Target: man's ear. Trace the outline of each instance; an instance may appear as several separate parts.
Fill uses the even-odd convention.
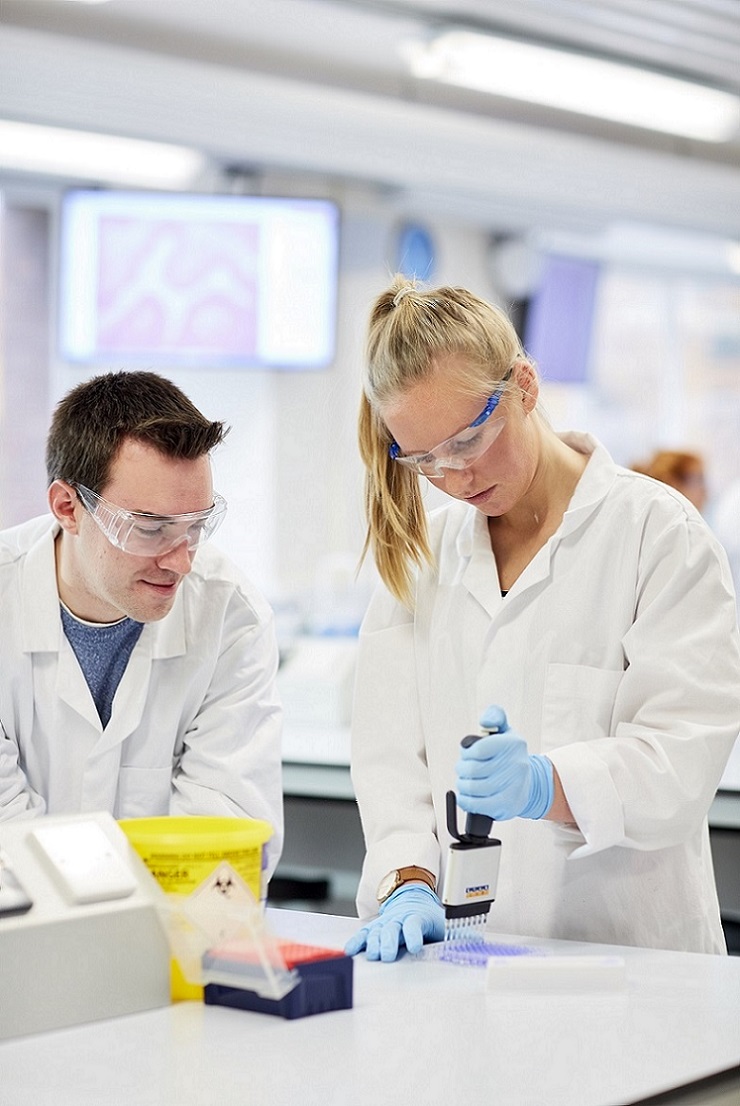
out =
[[[531,413],[536,406],[539,395],[539,379],[536,371],[532,365],[527,362],[523,361],[516,364],[515,381],[522,391],[522,401],[526,414]]]
[[[72,486],[63,480],[55,480],[48,489],[48,502],[51,511],[63,529],[68,533],[78,533],[77,508],[83,509],[76,492]]]

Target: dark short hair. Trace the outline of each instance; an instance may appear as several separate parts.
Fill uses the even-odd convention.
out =
[[[55,410],[47,440],[46,465],[49,485],[58,478],[100,492],[108,481],[112,464],[125,439],[131,438],[152,446],[168,457],[193,460],[208,453],[223,440],[228,430],[223,423],[209,421],[174,383],[155,373],[119,371],[97,376],[75,387],[60,401]]]

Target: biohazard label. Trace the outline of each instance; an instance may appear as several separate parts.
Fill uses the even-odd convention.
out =
[[[222,861],[192,893],[193,897],[209,896],[232,903],[247,902],[254,903],[255,897],[248,885],[235,869],[227,861]]]

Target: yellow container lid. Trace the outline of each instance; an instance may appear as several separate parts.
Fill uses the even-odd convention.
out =
[[[158,849],[171,849],[176,851],[186,846],[190,849],[204,848],[210,850],[215,848],[232,847],[239,848],[260,846],[269,840],[273,832],[272,826],[267,822],[259,819],[201,816],[158,816],[120,820],[119,824],[131,842],[150,846],[156,843]]]

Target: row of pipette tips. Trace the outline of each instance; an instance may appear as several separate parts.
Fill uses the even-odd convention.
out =
[[[482,940],[488,917],[484,914],[453,918],[446,918],[444,942],[448,943],[452,941],[467,940]]]
[[[421,954],[422,958],[473,967],[485,967],[492,957],[545,956],[543,951],[532,947],[488,941],[480,928],[468,926],[466,936],[457,935],[438,943],[424,946]]]

